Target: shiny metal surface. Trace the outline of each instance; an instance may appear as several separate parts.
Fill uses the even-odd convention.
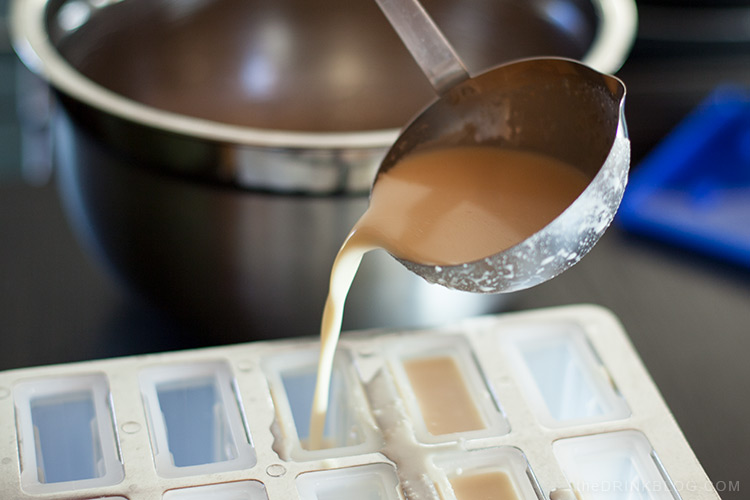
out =
[[[517,245],[480,260],[453,266],[429,266],[402,260],[407,268],[431,282],[462,291],[486,293],[515,291],[531,287],[556,276],[576,263],[593,247],[613,220],[626,186],[630,160],[630,148],[624,114],[625,86],[617,78],[599,73],[575,61],[561,59],[535,58],[506,64],[452,87],[437,101],[411,122],[386,155],[378,173],[384,172],[396,165],[402,157],[416,151],[444,147],[479,145],[538,152],[575,166],[591,179],[590,184],[572,205],[545,227]]]
[[[407,49],[410,53],[438,95],[470,77],[468,71],[453,47],[431,17],[419,0],[375,0]]]
[[[159,168],[256,189],[310,193],[367,192],[376,166],[404,123],[434,98],[429,85],[374,2],[326,0],[325,4],[300,1],[266,2],[234,0],[162,1],[16,0],[11,4],[14,47],[27,65],[47,78],[54,86],[94,110],[86,119],[97,122],[98,133],[106,140]],[[549,55],[577,58],[603,72],[614,72],[623,62],[633,42],[637,23],[634,0],[577,0],[519,2],[510,0],[427,0],[424,4],[473,74],[515,58]]]
[[[331,0],[325,6],[303,2],[255,2],[234,0],[156,1],[15,0],[12,5],[12,33],[17,54],[57,89],[54,117],[56,172],[68,215],[89,249],[135,291],[224,340],[317,334],[331,262],[348,229],[364,210],[373,174],[400,126],[432,98],[432,90],[374,3]],[[473,72],[512,58],[548,54],[585,59],[623,26],[632,28],[628,39],[609,46],[600,70],[614,71],[626,56],[635,25],[613,16],[613,5],[631,12],[632,1],[618,0],[553,2],[564,10],[549,10],[550,3],[485,0],[459,2],[424,2]],[[344,327],[428,325],[503,308],[503,298],[447,292],[412,275],[387,256],[375,254],[364,262],[348,303]],[[396,96],[391,107],[383,107],[384,96]],[[268,94],[256,93],[265,84]]]

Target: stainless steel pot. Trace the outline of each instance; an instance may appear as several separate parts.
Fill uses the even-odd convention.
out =
[[[433,98],[431,88],[373,1],[328,0],[324,2],[224,0],[14,0],[11,10],[14,47],[27,65],[52,83],[58,104],[53,120],[58,182],[72,221],[90,248],[131,287],[222,340],[317,334],[331,262],[347,231],[366,207],[368,190],[377,165],[402,125]],[[423,2],[474,73],[520,56],[555,55],[579,59],[604,72],[615,72],[626,57],[635,33],[635,6],[632,0],[467,0],[462,2],[433,0]],[[476,296],[429,286],[383,254],[367,256],[347,304],[345,328],[428,325],[502,308],[502,296]]]

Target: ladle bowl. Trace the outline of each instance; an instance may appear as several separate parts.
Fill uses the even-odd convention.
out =
[[[508,292],[528,288],[554,277],[578,262],[597,242],[613,219],[624,192],[629,168],[630,148],[623,111],[626,88],[618,78],[600,73],[578,62],[561,58],[533,58],[506,64],[451,87],[434,103],[412,121],[389,151],[379,169],[378,175],[394,166],[403,157],[416,151],[441,147],[477,145],[516,149],[544,154],[572,165],[581,170],[591,181],[581,195],[553,221],[521,243],[480,260],[451,266],[435,266],[399,260],[410,270],[429,281],[454,289],[482,293]]]

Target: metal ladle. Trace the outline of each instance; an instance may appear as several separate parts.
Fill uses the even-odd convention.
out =
[[[437,92],[439,97],[404,129],[381,164],[374,182],[404,156],[416,151],[441,147],[478,145],[525,150],[544,154],[576,166],[591,179],[590,184],[574,202],[549,224],[519,244],[479,260],[451,266],[434,266],[398,259],[404,266],[428,281],[463,291],[492,293],[522,290],[553,278],[579,261],[596,243],[614,218],[626,185],[630,159],[630,146],[623,111],[626,86],[618,79],[598,72],[576,61],[560,58],[526,59],[502,65],[474,77],[470,76],[451,46],[417,0],[376,0],[390,22]]]

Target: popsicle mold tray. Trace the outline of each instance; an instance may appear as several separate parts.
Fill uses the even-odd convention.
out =
[[[719,499],[618,322],[609,312],[593,306],[579,306],[477,318],[432,330],[351,332],[343,336],[336,358],[323,450],[308,449],[306,442],[318,347],[316,339],[296,339],[0,372],[0,499],[112,499],[321,500],[472,499],[488,488],[505,499],[534,500],[618,499],[681,500]]]

